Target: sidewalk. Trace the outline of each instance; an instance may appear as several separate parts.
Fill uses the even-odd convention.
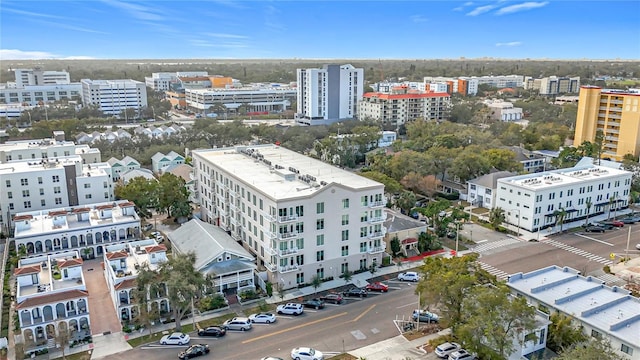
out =
[[[435,355],[429,356],[425,350],[421,349],[422,346],[428,343],[428,341],[450,333],[450,329],[446,329],[437,333],[429,335],[413,340],[407,340],[404,336],[400,335],[374,344],[350,351],[349,354],[361,359],[374,360],[396,360],[436,358]]]

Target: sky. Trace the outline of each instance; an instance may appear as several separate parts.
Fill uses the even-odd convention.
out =
[[[490,57],[512,59],[640,59],[640,0],[592,1],[588,0],[528,1],[500,0],[496,1],[366,0],[339,1],[227,0],[76,0],[0,0],[0,59],[173,59],[205,58],[237,59],[448,59]]]

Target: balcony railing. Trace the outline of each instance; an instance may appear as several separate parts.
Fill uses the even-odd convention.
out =
[[[385,212],[385,214],[384,215],[376,217],[372,217],[369,219],[369,223],[379,223],[385,221],[387,217]]]
[[[274,249],[270,247],[266,248],[267,253],[270,255],[278,255],[278,252]]]
[[[384,252],[386,247],[383,245],[384,246],[370,247],[368,249],[368,253],[371,254],[376,254]]]
[[[294,221],[298,219],[298,216],[296,215],[288,215],[286,216],[279,216],[278,219],[279,222],[287,222]]]
[[[284,233],[269,233],[271,238],[275,238],[280,239],[280,240],[293,238],[298,236],[299,234],[296,232],[288,232]]]
[[[295,247],[294,248],[282,249],[279,250],[279,254],[280,256],[284,256],[292,254],[295,254],[299,252],[299,249]]]
[[[385,206],[385,202],[383,201],[373,201],[375,202],[370,202],[369,205],[370,208],[374,208],[381,207]]]
[[[294,271],[297,271],[299,268],[300,267],[296,264],[292,265],[282,266],[280,268],[280,273],[286,273]]]
[[[279,269],[278,268],[276,264],[267,264],[269,263],[265,264],[265,268],[266,268],[271,272],[275,272]]]
[[[368,237],[371,238],[379,238],[384,236],[384,232],[382,231],[377,231],[379,232],[374,232],[370,233]]]

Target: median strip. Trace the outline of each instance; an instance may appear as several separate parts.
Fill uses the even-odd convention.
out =
[[[347,315],[347,312],[341,313],[324,318],[316,320],[295,326],[281,330],[269,333],[258,337],[243,341],[242,344],[246,344],[255,341],[259,340],[284,333],[302,328],[311,325],[329,320],[342,316]]]

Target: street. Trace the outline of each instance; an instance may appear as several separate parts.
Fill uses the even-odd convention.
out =
[[[246,332],[228,331],[224,338],[202,338],[192,333],[191,344],[200,343],[209,344],[211,351],[210,357],[224,359],[260,359],[266,356],[276,356],[285,359],[290,358],[291,349],[300,346],[309,346],[321,351],[327,355],[334,355],[384,340],[399,334],[393,319],[409,318],[418,301],[414,292],[415,284],[400,282],[396,280],[384,280],[390,287],[389,293],[372,293],[366,298],[349,298],[341,305],[327,304],[326,309],[316,310],[305,309],[304,315],[296,316],[279,315],[275,324],[255,324],[252,330]],[[144,346],[122,353],[110,356],[110,359],[138,359],[148,357],[155,359],[175,359],[178,352],[186,346],[165,346],[153,344]]]

